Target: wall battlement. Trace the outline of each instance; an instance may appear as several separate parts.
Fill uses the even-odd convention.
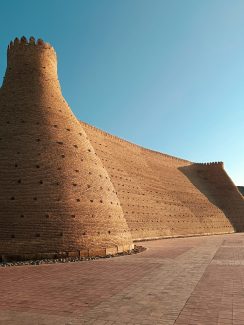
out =
[[[196,163],[196,165],[201,166],[218,167],[223,167],[224,169],[224,163],[222,162],[207,162],[205,163]]]
[[[50,89],[54,95],[61,97],[62,96],[57,73],[57,56],[53,47],[39,38],[36,42],[33,36],[28,40],[24,35],[21,39],[15,38],[15,40],[10,42],[7,52],[7,67],[3,81],[2,90],[8,90],[8,91],[22,96],[27,93],[28,93],[30,97],[34,94],[39,96],[41,92],[45,91],[46,93],[50,93]]]
[[[24,49],[31,48],[35,48],[38,50],[45,48],[43,49],[50,49],[52,48],[54,50],[52,46],[49,43],[45,42],[41,39],[35,40],[35,39],[32,35],[29,39],[29,40],[24,36],[23,35],[20,39],[16,37],[13,41],[10,42],[7,48],[8,53],[12,53],[14,51],[20,51]]]

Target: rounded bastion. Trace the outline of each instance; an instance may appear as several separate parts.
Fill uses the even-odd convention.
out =
[[[33,37],[28,40],[24,36],[20,40],[16,38],[8,47],[7,60],[7,67],[2,87],[0,89],[0,189],[0,256],[3,260],[53,257],[82,256],[92,256],[112,254],[129,250],[133,248],[131,234],[124,216],[117,194],[108,174],[87,136],[85,131],[72,112],[62,95],[57,73],[57,63],[56,54],[51,45],[40,40],[36,41]]]

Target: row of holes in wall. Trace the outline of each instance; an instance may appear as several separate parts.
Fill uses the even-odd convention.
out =
[[[116,194],[118,193],[114,190],[109,189],[111,188],[105,188],[102,186],[99,187],[100,190],[104,190],[111,191],[111,192]],[[55,182],[51,183],[51,185],[55,185],[57,186],[61,185],[61,183],[57,181],[58,182]],[[18,184],[23,184],[23,180],[21,179],[19,179],[15,182]],[[44,184],[44,181],[42,180],[40,180],[36,183],[42,185]],[[87,183],[87,188],[93,188],[97,190],[95,187],[88,184]],[[77,186],[79,184],[75,183],[72,183],[73,186]],[[76,170],[74,171],[78,172],[80,171]],[[50,182],[49,184],[50,186]]]
[[[104,203],[104,201],[102,199],[97,200],[99,201],[91,199],[90,198],[90,202],[93,203],[95,202]],[[112,205],[114,204],[118,206],[119,204],[118,202],[114,202],[110,201],[111,206]],[[13,196],[11,197],[10,198],[11,201],[15,201],[17,199]],[[37,197],[33,197],[34,202],[35,201],[38,201],[38,198]],[[80,199],[76,199],[77,202],[80,202]],[[108,201],[105,201],[105,203],[106,202]]]
[[[16,238],[19,236],[12,234],[11,234],[10,238]],[[36,237],[41,237],[41,234],[40,233],[36,233],[35,236]],[[87,236],[88,235],[87,232],[83,232],[82,234],[83,236]],[[60,231],[59,236],[63,236],[64,235],[62,231],[61,233]],[[107,232],[107,234],[111,235],[109,234],[113,233],[109,230]],[[101,232],[97,232],[97,235],[101,235]],[[128,231],[125,229],[121,231],[126,232]]]
[[[42,167],[38,164],[34,166],[32,166],[38,169]],[[16,168],[21,167],[19,164],[15,163],[14,166]],[[73,170],[77,173],[81,172],[77,169]],[[94,174],[92,172],[88,172],[89,176],[90,175]],[[102,178],[103,178],[103,175],[99,174],[99,177]],[[57,170],[61,170],[61,167],[58,167]],[[105,179],[108,179],[107,175],[106,177],[105,175]],[[62,155],[62,158],[64,158],[64,155]],[[83,161],[83,158],[81,158],[81,161]],[[45,166],[44,167],[45,169]]]
[[[107,189],[102,187],[101,185],[99,188],[101,190],[106,190],[110,192],[111,191],[113,193],[117,194],[117,192],[108,188]],[[39,180],[41,181],[38,181],[38,184],[42,185],[44,184],[43,180]],[[18,179],[17,182],[17,184],[22,184],[22,180],[20,179]],[[56,182],[50,185],[58,185],[56,186],[60,185],[60,182]],[[77,185],[76,183],[72,183],[72,184],[75,188]],[[13,196],[9,199],[14,200],[15,200],[15,196],[14,198]],[[78,202],[80,202],[80,199],[78,198],[75,200]],[[90,186],[88,183],[87,188],[91,188],[91,184]],[[102,199],[100,199],[100,203],[103,203]],[[37,198],[35,197],[32,199],[37,200]],[[89,200],[92,202],[93,202],[93,200]],[[113,204],[112,201],[111,204]],[[118,206],[118,203],[117,204]]]
[[[65,128],[63,129],[69,132],[71,131],[71,128]],[[51,126],[55,127],[53,128],[58,128],[58,125],[55,124]],[[23,120],[19,121],[24,124],[25,123],[27,123]],[[40,122],[37,122],[34,124],[39,125],[40,125]],[[10,121],[7,121],[6,124],[11,124]],[[83,135],[81,132],[77,133],[81,136]],[[41,139],[36,139],[37,142],[41,141],[39,140]],[[16,125],[16,121],[14,121],[13,124]],[[0,140],[3,140],[2,136],[1,138],[0,136]],[[88,139],[88,137],[85,138]]]

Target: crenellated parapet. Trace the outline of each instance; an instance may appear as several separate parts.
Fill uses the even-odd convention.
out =
[[[221,161],[219,162],[214,162],[198,163],[193,164],[195,165],[203,166],[214,167],[224,167],[224,163]]]
[[[38,56],[42,53],[46,53],[56,61],[56,53],[54,49],[49,43],[45,42],[41,39],[37,39],[37,40],[32,36],[28,39],[24,36],[23,35],[20,39],[15,37],[14,41],[10,42],[7,48],[7,55],[8,63],[9,63],[14,60],[16,61],[16,57],[20,56],[22,58],[28,56],[29,56],[33,59],[34,56]]]
[[[14,41],[10,42],[7,48],[7,55],[8,63],[9,63],[14,60],[16,61],[16,57],[21,56],[19,57],[23,57],[30,56],[32,59],[34,56],[38,56],[42,53],[46,53],[56,61],[56,53],[54,49],[49,43],[45,42],[41,39],[37,39],[37,40],[32,36],[28,39],[24,36],[23,35],[20,39],[15,37]]]
[[[47,82],[56,84],[56,89],[59,89],[59,85],[57,75],[57,58],[55,50],[50,44],[45,42],[41,39],[37,40],[32,36],[28,39],[24,36],[20,38],[16,38],[8,44],[7,53],[7,67],[4,79],[3,86],[4,89],[27,89],[40,88],[40,84]]]
[[[20,39],[16,37],[14,40],[10,42],[7,49],[9,54],[10,53],[16,50],[18,50],[17,51],[29,48],[44,49],[52,49],[54,50],[52,46],[49,43],[45,42],[41,39],[37,39],[37,41],[32,35],[29,39],[29,40],[24,36],[23,35]]]

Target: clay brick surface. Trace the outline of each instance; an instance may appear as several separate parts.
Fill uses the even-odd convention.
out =
[[[132,245],[131,235],[114,187],[106,170],[87,137],[86,133],[72,112],[62,95],[57,75],[57,66],[56,53],[50,45],[41,41],[36,44],[33,40],[28,43],[24,37],[21,41],[17,39],[9,45],[7,68],[0,94],[0,108],[1,112],[0,127],[0,230],[0,255],[7,259],[12,256],[23,256],[28,253],[30,258],[38,257],[46,253],[53,253],[51,256],[67,254],[73,256],[76,252],[88,249],[90,254],[118,245]]]
[[[223,163],[217,163],[197,164],[181,159],[143,148],[102,131],[85,123],[81,122],[92,144],[107,170],[115,188],[134,240],[155,238],[209,234],[231,233],[235,231],[243,231],[244,199],[224,170]]]

